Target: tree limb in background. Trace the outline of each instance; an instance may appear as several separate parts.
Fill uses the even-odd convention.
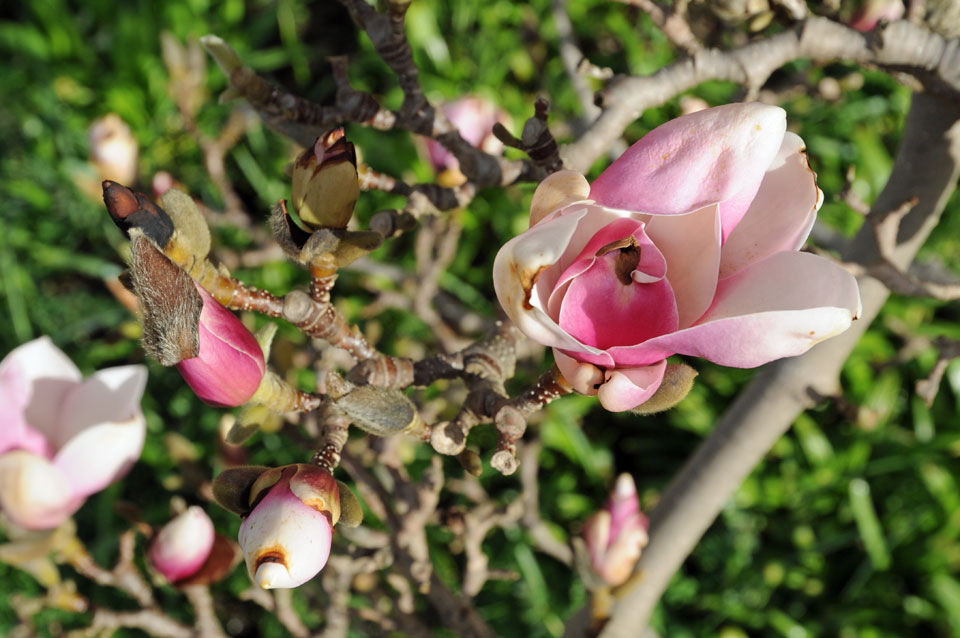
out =
[[[824,18],[810,17],[793,29],[727,52],[706,48],[649,76],[631,76],[615,81],[599,94],[600,104],[604,109],[600,116],[578,139],[560,150],[566,167],[585,172],[645,109],[666,102],[674,96],[708,80],[726,80],[745,85],[749,94],[755,94],[776,69],[799,58],[809,58],[819,61],[848,60],[864,64],[874,64],[891,71],[904,71],[915,74],[929,92],[952,95],[955,100],[960,92],[960,45],[956,39],[948,39],[905,21],[895,22],[864,34]]]

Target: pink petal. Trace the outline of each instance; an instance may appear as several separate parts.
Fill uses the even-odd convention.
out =
[[[674,292],[677,306],[679,328],[686,328],[695,322],[710,306],[716,291],[719,264],[721,259],[721,233],[719,211],[715,204],[689,214],[653,216],[644,229],[664,256],[667,266],[667,278]]]
[[[29,389],[28,403],[25,412],[26,421],[39,432],[48,437],[53,436],[57,430],[60,405],[67,391],[76,383],[83,379],[81,373],[73,363],[48,337],[44,336],[20,346],[9,353],[0,365],[0,373],[10,367],[17,369],[23,381]]]
[[[624,286],[615,273],[616,251],[595,259],[590,269],[571,280],[561,303],[559,326],[582,343],[605,350],[618,346],[630,346],[677,329],[677,312],[673,292],[668,282],[662,279],[651,283],[638,283],[634,281]],[[570,269],[577,268],[577,262]]]
[[[24,450],[48,459],[51,455],[50,446],[45,436],[29,426],[25,419],[24,413],[29,397],[30,390],[19,366],[5,365],[0,368],[0,454],[10,450]]]
[[[28,529],[48,529],[56,527],[70,516],[80,504],[73,499],[68,479],[46,459],[25,451],[17,450],[0,455],[0,509],[18,525]]]
[[[609,411],[618,412],[635,408],[647,400],[654,394],[661,384],[666,367],[666,361],[661,361],[652,365],[640,367],[620,368],[607,371],[607,381],[599,388],[598,397],[602,406]]]
[[[592,364],[579,361],[565,354],[557,349],[553,350],[555,363],[566,381],[570,384],[576,392],[588,396],[597,395],[598,387],[603,381],[604,376],[602,371]]]
[[[720,282],[714,305],[695,326],[650,340],[636,349],[636,358],[662,356],[673,352],[705,358],[722,365],[737,367],[754,367],[779,358],[801,354],[817,343],[845,331],[860,312],[860,299],[856,279],[840,266],[826,259],[808,253],[782,252],[771,256]]]
[[[815,174],[809,168],[802,139],[787,131],[779,152],[767,172],[758,192],[746,214],[723,246],[720,267],[720,278],[726,278],[746,267],[777,252],[798,250],[803,244],[812,228],[823,199],[822,193],[817,186]]]
[[[720,212],[724,238],[729,234],[746,211],[759,186],[765,170],[778,152],[786,126],[785,113],[781,108],[755,103],[725,105],[686,115],[661,125],[636,143],[600,175],[592,185],[591,198],[608,207],[655,214],[684,214],[715,203],[721,203]]]

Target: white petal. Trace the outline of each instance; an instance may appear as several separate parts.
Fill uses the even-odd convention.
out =
[[[509,241],[502,247],[495,258],[493,276],[496,293],[504,310],[522,332],[532,339],[544,345],[576,351],[586,350],[595,354],[603,354],[600,350],[582,344],[562,329],[545,312],[543,306],[544,301],[534,288],[546,291],[544,295],[548,297],[552,282],[542,280],[544,270],[560,263],[578,229],[579,222],[588,214],[585,208],[577,212],[546,220]],[[559,277],[561,271],[556,273],[554,280]]]
[[[56,449],[61,448],[86,429],[102,423],[112,423],[129,421],[132,417],[140,414],[140,401],[146,384],[147,372],[143,365],[129,365],[99,370],[69,391],[62,402],[56,431],[50,434],[52,443]]]
[[[103,489],[128,471],[140,456],[145,439],[146,425],[143,415],[139,411],[125,421],[99,423],[86,429],[69,441],[55,456],[54,463],[69,479],[75,495],[84,498]]]
[[[0,507],[17,525],[30,529],[49,529],[57,526],[69,517],[80,503],[72,497],[71,486],[61,471],[45,459],[26,451],[16,450],[0,455]]]
[[[83,376],[73,363],[48,337],[44,336],[22,345],[10,352],[0,364],[0,372],[15,365],[30,391],[25,415],[30,426],[49,437],[55,432],[58,424],[59,409],[65,395]]]

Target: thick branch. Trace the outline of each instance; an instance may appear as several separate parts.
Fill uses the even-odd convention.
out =
[[[839,372],[848,355],[878,313],[890,292],[875,279],[865,278],[860,281],[864,313],[851,329],[800,357],[778,361],[766,367],[742,393],[664,492],[656,509],[651,514],[650,543],[637,566],[645,575],[631,590],[621,593],[602,638],[635,636],[637,628],[645,625],[668,582],[737,488],[801,412],[813,404],[811,389],[821,396],[836,393]],[[960,174],[960,103],[926,95],[916,95],[908,116],[903,139],[890,180],[874,205],[874,210],[892,210],[913,196],[918,203],[903,220],[891,261],[900,268],[906,268],[938,220]],[[862,228],[845,257],[846,261],[871,262],[881,253],[872,227]]]
[[[604,110],[598,119],[574,142],[562,149],[561,155],[567,168],[585,172],[645,109],[665,102],[674,96],[708,80],[729,80],[757,90],[775,70],[788,63],[801,58],[811,58],[818,61],[849,60],[915,74],[930,91],[952,94],[955,100],[960,90],[960,41],[955,38],[949,40],[905,21],[894,22],[869,34],[863,34],[824,18],[811,17],[792,30],[763,39],[729,52],[709,49],[699,51],[693,57],[681,60],[647,77],[631,76],[614,83],[599,95]]]

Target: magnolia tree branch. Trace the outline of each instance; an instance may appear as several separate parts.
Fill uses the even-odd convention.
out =
[[[810,17],[791,30],[763,39],[729,52],[712,49],[704,49],[649,76],[630,76],[614,82],[598,95],[604,111],[577,140],[562,149],[561,156],[566,167],[585,172],[645,109],[665,102],[680,93],[709,80],[726,80],[744,84],[754,94],[773,72],[785,64],[801,58],[810,58],[818,61],[849,60],[864,64],[873,64],[892,71],[905,71],[915,75],[929,92],[951,95],[955,100],[960,92],[960,41],[956,38],[948,39],[905,21],[893,22],[866,35],[822,17]]]
[[[651,613],[669,581],[737,488],[802,411],[814,404],[816,395],[827,396],[837,393],[841,366],[891,293],[878,281],[871,278],[860,279],[863,312],[860,319],[846,332],[798,358],[780,360],[765,367],[739,397],[667,488],[650,517],[650,542],[637,566],[644,576],[618,595],[611,617],[601,634],[602,638],[630,637],[649,622]],[[918,93],[914,98],[891,177],[875,204],[873,210],[890,211],[914,197],[917,203],[900,223],[896,244],[888,257],[894,265],[905,270],[936,223],[960,175],[960,102]],[[879,258],[881,251],[874,230],[865,224],[843,259],[867,264]]]

